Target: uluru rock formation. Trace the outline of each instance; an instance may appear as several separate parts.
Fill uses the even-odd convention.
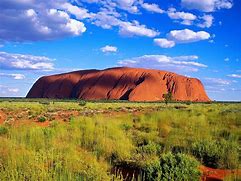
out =
[[[41,78],[37,80],[27,95],[27,98],[69,98],[67,99],[76,98],[86,100],[102,100],[107,99],[137,101],[159,101],[163,100],[163,93],[171,92],[174,100],[179,101],[196,101],[205,102],[210,100],[205,91],[201,81],[195,78],[191,78],[169,72],[157,70],[136,68],[119,67],[117,68],[111,68],[103,70],[84,70],[61,74],[41,77]]]

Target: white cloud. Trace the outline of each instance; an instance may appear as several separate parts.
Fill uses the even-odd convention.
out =
[[[212,15],[204,15],[199,19],[203,20],[203,22],[198,24],[199,27],[204,28],[208,28],[212,26],[214,18]]]
[[[114,46],[107,45],[103,47],[100,49],[103,53],[113,53],[118,51],[118,48]]]
[[[241,78],[241,74],[231,74],[226,76],[229,76],[227,77],[237,78]]]
[[[214,92],[230,91],[237,91],[232,88],[231,87],[233,83],[236,83],[236,81],[221,79],[223,78],[216,78],[206,77],[202,79],[202,81],[204,84],[207,91],[208,92],[212,92],[216,93]]]
[[[199,70],[199,68],[205,68],[208,66],[206,65],[195,61],[193,61],[198,59],[198,57],[196,56],[187,56],[171,57],[164,55],[144,55],[144,56],[127,59],[119,61],[118,64],[122,66],[135,67],[140,67],[149,68],[160,69],[170,71],[179,72],[183,73],[184,72],[195,72]]]
[[[8,91],[14,93],[18,93],[19,91],[19,89],[17,88],[8,88]]]
[[[115,8],[117,7],[118,8],[133,12],[136,12],[133,8],[137,6],[134,5],[139,3],[139,1],[135,0],[118,0],[114,1],[94,1],[95,3],[99,3],[103,5],[105,7],[100,9],[102,10],[96,13],[89,13],[87,14],[91,22],[97,26],[99,26],[105,29],[110,29],[113,27],[118,27],[119,29],[119,34],[123,35],[124,36],[130,36],[128,37],[135,36],[139,36],[154,37],[160,34],[159,33],[159,32],[153,29],[151,29],[139,23],[138,21],[134,20],[131,22],[124,20],[122,20],[122,14],[118,13]]]
[[[111,9],[112,8],[116,8],[127,11],[127,12],[132,13],[137,13],[139,11],[138,6],[140,2],[138,1],[140,0],[105,0],[107,1],[101,0],[74,0],[80,3],[78,4],[81,4],[83,2],[92,3],[96,3],[101,6],[107,8]]]
[[[44,56],[38,56],[23,54],[17,54],[4,52],[0,52],[0,65],[1,69],[4,69],[9,70],[7,69],[14,70],[53,70],[54,68],[54,64],[52,63],[52,59],[49,58]]]
[[[89,3],[97,3],[101,1],[102,0],[81,0],[81,1]]]
[[[84,23],[72,18],[70,13],[69,15],[62,7],[64,0],[56,1],[51,0],[33,1],[20,1],[14,0],[8,1],[4,0],[0,2],[0,17],[1,21],[0,26],[0,39],[7,41],[18,41],[16,42],[29,41],[51,40],[53,39],[60,38],[68,36],[78,36],[85,32],[86,30]],[[68,7],[72,13],[75,12],[75,9]]]
[[[197,19],[197,16],[193,15],[195,14],[184,12],[179,12],[175,10],[177,9],[173,8],[169,8],[168,12],[167,13],[170,18],[176,20],[182,20],[181,23],[181,24],[188,25],[192,25],[193,23],[193,21]]]
[[[128,21],[128,15],[125,11],[132,13],[141,13],[139,7],[155,13],[167,13],[170,18],[185,25],[190,25],[200,17],[198,17],[191,13],[185,12],[179,12],[172,8],[167,11],[162,10],[156,3],[145,3],[141,0],[110,0],[106,1],[98,0],[77,0],[73,1],[63,0],[56,1],[52,0],[44,0],[36,2],[31,0],[27,1],[10,0],[12,1],[2,0],[0,3],[0,19],[2,20],[0,26],[0,40],[11,41],[31,41],[50,40],[70,36],[78,36],[82,34],[86,31],[85,25],[82,21],[96,25],[105,29],[111,29],[116,26],[120,35],[129,37],[136,36],[143,36],[152,38],[158,36],[160,33],[156,30],[148,27],[144,24],[142,24],[135,20],[131,21]],[[211,15],[201,17],[203,22],[199,23],[198,26],[203,27],[211,27],[213,19]],[[94,13],[85,8],[85,3],[96,3],[96,12]],[[171,42],[175,40],[167,40]],[[26,26],[22,26],[23,23]],[[19,27],[17,29],[13,27]]]
[[[141,5],[145,10],[156,13],[160,13],[161,14],[165,12],[165,11],[161,9],[158,5],[153,3],[154,4],[144,3]]]
[[[204,83],[210,86],[226,86],[231,84],[233,82],[231,81],[219,78],[204,78]]]
[[[75,6],[70,3],[64,3],[62,6],[63,9],[67,11],[71,14],[75,16],[76,18],[80,20],[88,18],[92,18],[95,14],[93,13],[89,13],[87,9],[81,7]]]
[[[120,25],[119,33],[122,35],[127,36],[142,36],[151,37],[155,37],[160,34],[159,32],[148,28],[144,25],[139,24],[139,22],[137,21],[133,21],[132,23],[130,22],[121,22]]]
[[[20,80],[25,79],[25,76],[22,74],[10,74],[4,73],[0,73],[0,77],[7,77],[12,78],[16,80]]]
[[[129,21],[123,21],[118,18],[119,14],[110,14],[110,13],[105,11],[101,11],[96,14],[93,19],[93,24],[96,24],[94,25],[99,26],[105,29],[110,29],[113,27],[118,27],[119,29],[119,34],[123,36],[129,36],[127,37],[137,36],[154,37],[160,34],[159,33],[159,32],[155,30],[148,28],[144,25],[141,24],[137,21],[127,22]]]
[[[3,85],[0,84],[0,96],[2,97],[17,96],[18,96],[18,94],[20,90],[19,88],[11,87]]]
[[[183,29],[185,30],[173,30],[171,31],[167,34],[167,38],[158,38],[154,39],[154,43],[159,46],[163,48],[171,48],[175,46],[176,44],[197,42],[198,41],[205,40],[210,38],[210,34],[204,31],[195,32],[191,30],[187,29]]]
[[[99,26],[105,29],[111,29],[116,26],[119,30],[119,34],[126,36],[139,36],[154,37],[160,34],[159,32],[144,25],[135,20],[131,21],[128,21],[128,15],[125,11],[132,13],[139,13],[139,9],[142,5],[151,11],[161,12],[161,9],[155,4],[148,4],[138,0],[110,0],[106,1],[98,0],[77,0],[73,1],[63,0],[48,0],[34,1],[2,0],[0,3],[0,17],[1,21],[0,28],[0,40],[21,42],[26,41],[34,41],[49,40],[71,36],[79,36],[86,31],[85,23],[91,23],[97,26]],[[94,13],[85,8],[85,3],[96,3],[96,9]]]
[[[189,25],[187,26],[194,25],[203,28],[208,28],[212,26],[214,18],[212,15],[209,15],[205,14],[202,16],[197,17],[197,16],[191,13],[187,12],[185,12],[181,11],[181,12],[175,10],[177,9],[174,8],[169,8],[167,12],[166,11],[167,15],[171,18],[170,19],[176,20],[173,22],[177,22],[184,25]]]
[[[206,40],[210,38],[210,34],[204,31],[200,31],[196,32],[193,31],[188,29],[183,29],[185,30],[175,30],[171,31],[168,35],[168,39],[173,41],[177,43],[186,43],[195,42],[203,40]]]
[[[120,20],[116,17],[108,12],[104,11],[102,11],[98,12],[93,18],[93,22],[92,23],[103,28],[104,29],[110,29],[114,26],[119,26],[121,22],[121,20]]]
[[[131,13],[135,13],[138,12],[138,9],[136,5],[134,4],[139,1],[135,0],[114,0],[113,2],[114,2],[116,1],[117,5],[118,8],[126,10]]]
[[[182,0],[181,2],[182,6],[187,8],[188,9],[196,9],[205,12],[212,12],[221,9],[228,9],[232,8],[233,4],[232,0]]]
[[[74,19],[70,19],[68,23],[66,24],[66,28],[68,28],[73,34],[74,35],[78,36],[79,35],[86,31],[86,29],[83,23],[78,21]]]
[[[230,59],[228,57],[223,60],[227,62],[230,60]]]
[[[207,42],[211,43],[215,43],[214,40],[210,40]]]
[[[171,48],[175,46],[175,42],[174,41],[170,41],[166,39],[162,38],[156,38],[155,40],[154,38],[154,43],[159,46],[163,48]]]

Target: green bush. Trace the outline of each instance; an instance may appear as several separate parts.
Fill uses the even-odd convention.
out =
[[[0,136],[3,135],[4,135],[8,133],[8,129],[6,127],[0,126]]]
[[[191,105],[193,103],[190,101],[186,101],[186,105]]]
[[[38,122],[45,122],[46,120],[46,118],[42,116],[38,118]]]
[[[160,160],[152,160],[151,162],[147,162],[145,167],[144,170],[144,180],[151,181],[156,181],[161,180],[162,176],[162,173],[160,164]]]
[[[137,148],[137,152],[143,154],[150,155],[154,155],[160,152],[161,148],[161,146],[156,144],[152,142],[151,142],[146,145],[142,145]]]
[[[79,106],[85,106],[86,104],[86,102],[82,100],[83,101],[79,101]]]
[[[50,102],[48,101],[39,101],[39,104],[48,105],[50,105]]]
[[[129,131],[132,127],[132,125],[125,123],[121,125],[121,128],[125,131]]]
[[[214,168],[217,168],[218,166],[218,162],[220,159],[222,153],[220,153],[221,148],[220,147],[215,141],[207,140],[200,140],[202,141],[198,141],[194,143],[193,142],[192,148],[192,152],[195,157],[199,160],[206,166]]]
[[[199,160],[206,166],[214,168],[224,168],[231,169],[236,168],[238,167],[239,159],[240,148],[238,143],[224,140],[219,141],[211,140],[202,140],[194,143],[193,144],[191,149],[194,156]]]
[[[190,180],[194,181],[196,180],[200,180],[200,176],[201,174],[198,167],[199,166],[199,162],[192,157],[188,155],[179,153],[178,154],[166,153],[168,154],[163,154],[160,159],[159,162],[155,161],[151,163],[147,164],[146,168],[145,169],[145,175],[146,179],[144,180],[158,180],[167,181],[171,180],[175,181]]]

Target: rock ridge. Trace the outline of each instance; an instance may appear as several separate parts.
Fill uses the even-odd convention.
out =
[[[206,93],[203,85],[200,80],[179,75],[175,73],[164,71],[149,69],[121,67],[116,67],[114,68],[110,68],[103,70],[83,70],[61,74],[41,77],[36,81],[26,96],[28,98],[48,98],[71,99],[96,100],[104,100],[108,99],[113,100],[146,101],[162,101],[164,93],[171,92],[175,101],[192,101],[205,102],[210,100]]]

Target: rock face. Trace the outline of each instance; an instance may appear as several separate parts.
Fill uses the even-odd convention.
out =
[[[27,98],[77,98],[87,100],[100,100],[107,99],[137,101],[158,101],[163,100],[163,93],[171,92],[174,100],[181,101],[198,101],[202,102],[211,100],[208,97],[200,80],[194,78],[190,78],[173,73],[164,71],[147,69],[133,68],[121,67],[119,68],[113,68],[102,70],[85,70],[56,75],[42,77],[37,80],[27,95]]]

